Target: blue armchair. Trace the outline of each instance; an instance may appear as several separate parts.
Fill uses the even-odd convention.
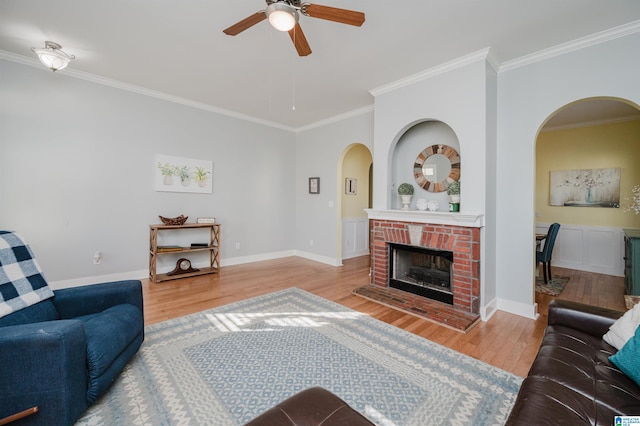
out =
[[[72,425],[94,401],[103,395],[140,347],[144,338],[142,288],[139,280],[121,281],[50,291],[26,243],[17,250],[16,234],[0,230],[0,317],[0,344],[0,419],[36,406],[37,412],[16,422],[22,425]],[[24,276],[15,279],[16,264]],[[43,300],[33,301],[38,292]],[[13,282],[6,277],[14,277]]]

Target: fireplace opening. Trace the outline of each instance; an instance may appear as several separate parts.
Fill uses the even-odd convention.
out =
[[[453,260],[453,252],[427,249],[426,248],[396,244],[390,244],[389,270],[390,274],[389,283],[390,287],[449,304],[453,306],[453,293],[451,283]]]

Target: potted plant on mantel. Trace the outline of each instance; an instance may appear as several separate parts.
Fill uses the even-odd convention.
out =
[[[460,194],[460,181],[452,181],[448,186],[446,190],[449,196],[450,200],[449,211],[454,212],[459,212]]]
[[[411,201],[412,196],[414,193],[414,188],[412,184],[406,183],[402,183],[398,188],[398,194],[400,195],[403,205],[402,210],[409,210],[409,205]]]

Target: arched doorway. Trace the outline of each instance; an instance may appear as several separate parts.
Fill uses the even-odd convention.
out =
[[[640,184],[640,171],[636,166],[640,160],[640,107],[626,100],[617,98],[597,97],[584,99],[565,105],[549,116],[541,127],[536,138],[535,199],[535,222],[536,233],[545,233],[551,223],[557,222],[561,224],[561,229],[553,249],[552,266],[619,276],[624,273],[622,228],[640,228],[640,215],[630,214],[624,207],[633,186]],[[619,206],[614,203],[595,203],[590,198],[592,193],[612,185],[612,179],[601,180],[598,176],[605,176],[606,172],[618,176]],[[573,202],[557,201],[558,194],[571,189]],[[559,182],[556,177],[565,175],[570,177]],[[585,175],[593,177],[587,181],[577,176]]]
[[[365,209],[371,208],[371,171],[373,159],[370,150],[363,144],[356,143],[347,147],[343,153],[338,172],[338,194],[340,194],[339,219],[339,239],[340,243],[339,252],[342,259],[346,259],[369,254],[368,218]]]

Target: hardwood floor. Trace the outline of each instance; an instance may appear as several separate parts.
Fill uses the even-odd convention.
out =
[[[143,282],[145,313],[145,324],[151,324],[244,299],[291,287],[297,287],[371,316],[520,376],[525,376],[535,356],[547,322],[548,303],[554,298],[547,295],[535,294],[540,316],[536,321],[499,311],[488,322],[481,322],[468,333],[464,334],[402,312],[381,305],[351,294],[352,290],[369,283],[369,256],[345,260],[343,267],[335,267],[297,257],[292,257],[248,264],[223,267],[219,274],[202,276],[158,283]],[[559,298],[625,311],[623,278],[553,267],[552,272],[554,276],[567,276],[571,278]]]

